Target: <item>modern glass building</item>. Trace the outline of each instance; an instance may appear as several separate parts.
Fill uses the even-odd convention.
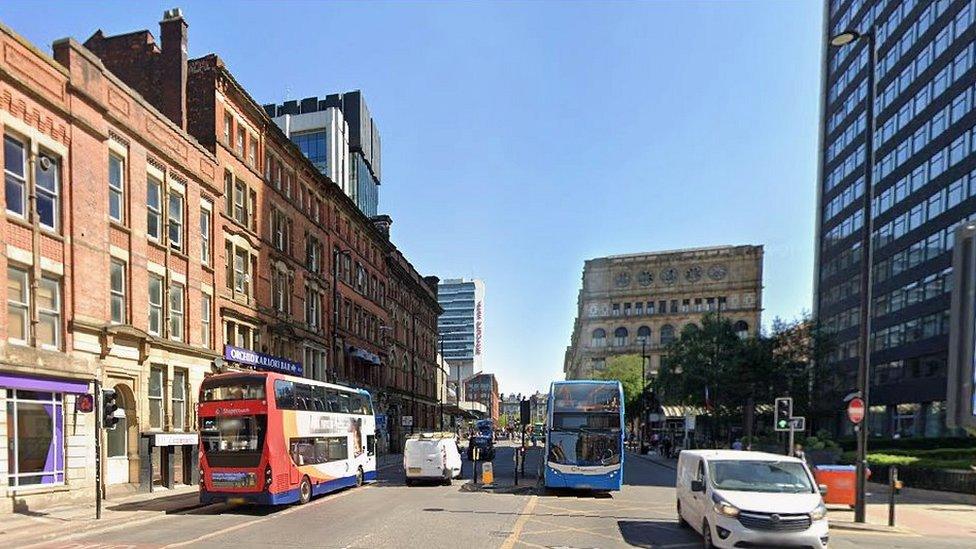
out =
[[[370,217],[377,215],[380,180],[381,149],[379,132],[359,90],[350,92],[329,95],[322,99],[311,97],[300,100],[290,100],[280,104],[264,104],[264,109],[277,125],[300,149],[322,173],[330,177],[357,205],[362,212]]]
[[[485,287],[483,281],[476,279],[443,279],[438,286],[438,300],[444,312],[438,319],[438,328],[444,357],[450,365],[450,379],[466,379],[482,370],[484,306]]]
[[[825,0],[822,108],[814,311],[822,327],[833,334],[834,347],[826,361],[833,376],[825,390],[839,412],[831,423],[836,431],[851,434],[851,423],[843,419],[841,398],[856,388],[862,313],[870,313],[870,392],[869,429],[871,436],[930,437],[946,435],[945,408],[953,227],[976,216],[976,131],[974,53],[976,0]],[[874,34],[877,50],[874,150],[873,191],[866,202],[868,157],[866,136],[872,126],[866,107],[869,96],[869,32]],[[852,28],[863,36],[845,46],[830,46],[830,38]],[[870,307],[861,290],[863,281],[870,281]]]

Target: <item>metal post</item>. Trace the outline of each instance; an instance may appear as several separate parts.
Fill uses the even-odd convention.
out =
[[[101,471],[102,467],[101,450],[101,418],[103,407],[103,401],[101,393],[101,383],[98,379],[94,379],[94,414],[95,418],[94,422],[95,450],[95,489],[96,519],[101,519],[102,503],[102,476]]]
[[[642,352],[641,356],[642,360],[642,377],[641,382],[640,409],[640,415],[638,423],[640,437],[639,452],[644,455],[644,443],[646,432],[646,411],[645,406],[646,384],[646,337],[641,337]]]
[[[890,490],[889,501],[889,511],[888,526],[893,527],[895,526],[895,497],[898,486],[898,469],[897,465],[891,465],[889,468],[889,486]]]
[[[787,455],[793,458],[794,454],[794,426],[792,420],[790,420],[789,436],[788,441],[788,448]]]
[[[412,410],[413,420],[411,423],[411,435],[414,434],[414,427],[417,422],[417,413],[416,415],[417,405],[416,376],[416,362],[415,358],[416,352],[416,315],[415,312],[412,316],[412,337],[411,366],[411,371],[412,381],[411,385],[412,401]]]
[[[874,108],[876,93],[875,75],[877,66],[877,56],[875,35],[872,29],[865,33],[869,50],[867,73],[868,93],[865,106],[867,125],[865,132],[866,152],[865,175],[865,188],[863,206],[865,220],[862,236],[862,247],[865,259],[861,264],[859,358],[857,381],[861,396],[865,403],[865,417],[858,432],[857,441],[855,522],[862,523],[867,519],[865,506],[868,432],[870,359],[871,347],[871,322],[873,258],[872,233],[873,229],[872,201],[874,196],[873,171],[875,163],[874,144],[875,123]]]

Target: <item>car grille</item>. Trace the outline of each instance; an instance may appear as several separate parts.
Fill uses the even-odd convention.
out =
[[[740,512],[738,519],[743,526],[751,530],[761,531],[782,532],[799,532],[807,530],[811,525],[811,520],[809,514],[776,514],[745,512]]]

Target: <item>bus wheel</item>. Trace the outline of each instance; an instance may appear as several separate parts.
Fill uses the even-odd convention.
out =
[[[312,494],[312,487],[308,477],[304,476],[301,481],[299,488],[299,504],[305,504],[309,502],[311,498]]]
[[[361,467],[360,466],[357,470],[356,479],[356,486],[359,487],[363,485],[364,477],[363,471]]]

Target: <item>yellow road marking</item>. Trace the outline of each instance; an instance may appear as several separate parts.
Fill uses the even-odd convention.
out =
[[[519,540],[522,531],[531,514],[538,502],[538,496],[533,495],[522,510],[516,522],[510,535],[501,546],[501,549],[512,549]]]

